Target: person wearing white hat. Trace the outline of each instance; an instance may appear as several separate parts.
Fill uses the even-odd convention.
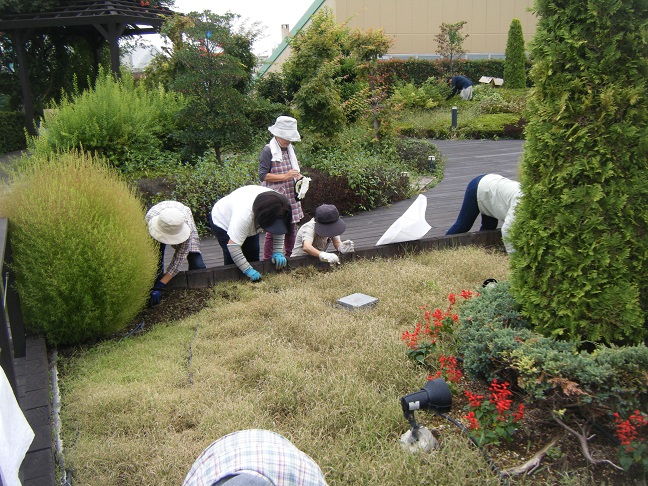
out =
[[[157,279],[150,294],[150,305],[156,305],[160,302],[163,290],[168,282],[178,273],[183,260],[187,258],[189,270],[202,269],[206,268],[200,250],[199,237],[192,213],[190,208],[176,201],[163,201],[150,208],[145,217],[150,235],[160,243],[160,255]],[[171,245],[175,250],[172,260],[164,273],[164,254],[166,245]]]
[[[348,253],[354,251],[354,243],[350,240],[341,241],[340,235],[345,231],[346,225],[340,217],[338,209],[333,204],[322,204],[315,209],[315,216],[309,221],[301,226],[297,234],[295,244],[292,252],[292,256],[301,256],[310,255],[319,258],[320,261],[330,263],[331,265],[340,263],[339,257],[336,254],[327,252],[330,243],[332,243],[334,248],[342,254]]]
[[[284,249],[286,256],[290,256],[296,238],[296,225],[304,216],[301,204],[295,193],[295,183],[302,178],[297,158],[292,143],[301,141],[296,119],[288,116],[279,116],[273,125],[267,128],[274,137],[263,148],[259,157],[259,177],[262,186],[270,188],[288,197],[292,210],[291,224],[284,239]],[[273,233],[266,232],[264,243],[263,260],[269,260],[273,252]]]

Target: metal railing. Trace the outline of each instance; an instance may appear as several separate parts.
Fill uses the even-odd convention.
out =
[[[11,247],[8,236],[8,219],[0,218],[0,312],[0,363],[11,385],[15,395],[18,396],[14,359],[25,357],[26,353],[26,339],[19,297],[15,285],[15,276],[11,267],[12,259]]]

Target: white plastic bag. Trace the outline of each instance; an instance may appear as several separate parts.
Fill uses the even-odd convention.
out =
[[[0,484],[8,486],[17,486],[21,485],[18,474],[20,467],[34,437],[34,433],[16,400],[10,384],[2,368],[0,368],[0,410],[3,410],[0,414]]]
[[[421,194],[418,197],[406,211],[403,215],[398,218],[381,237],[376,244],[376,246],[407,241],[417,240],[423,237],[431,228],[425,218],[425,214],[427,206],[427,198]]]

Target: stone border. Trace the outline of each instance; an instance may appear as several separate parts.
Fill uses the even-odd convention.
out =
[[[439,250],[469,246],[494,247],[503,249],[503,244],[500,229],[491,231],[484,231],[447,236],[425,238],[414,241],[357,249],[352,253],[345,255],[340,255],[341,261],[352,261],[356,259],[381,257],[385,258],[402,256],[406,254],[416,253],[426,250]],[[225,265],[206,269],[180,272],[168,283],[168,288],[182,288],[197,289],[208,288],[218,283],[226,281],[248,280],[235,265]],[[291,269],[307,266],[315,266],[323,268],[327,268],[329,264],[308,256],[288,258],[288,264]],[[254,262],[253,267],[263,274],[279,272],[270,261]]]

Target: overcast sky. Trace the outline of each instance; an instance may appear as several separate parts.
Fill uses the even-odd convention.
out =
[[[207,9],[216,14],[223,14],[229,11],[241,15],[241,20],[249,26],[255,22],[260,22],[260,26],[263,30],[261,37],[253,47],[253,52],[258,55],[270,55],[272,51],[281,41],[281,24],[288,24],[291,31],[311,5],[314,0],[175,0],[174,11],[185,13],[193,11],[202,12]],[[143,40],[159,45],[159,40],[152,36],[144,36]]]

